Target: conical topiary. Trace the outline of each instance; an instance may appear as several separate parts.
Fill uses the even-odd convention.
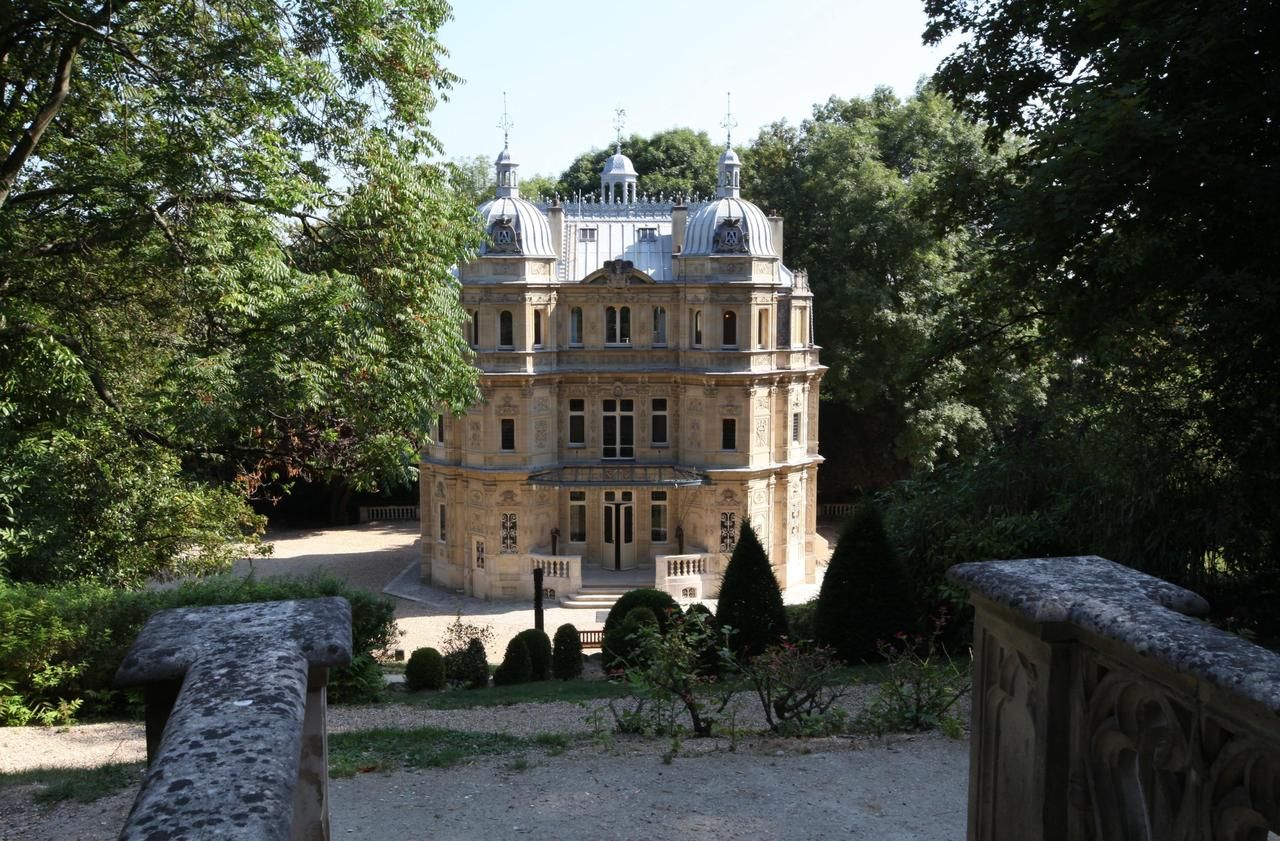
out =
[[[814,615],[814,629],[817,642],[833,647],[841,658],[852,664],[878,657],[877,641],[890,639],[899,631],[913,631],[916,619],[912,589],[905,570],[886,534],[879,510],[873,504],[865,504],[858,507],[843,527],[820,590]]]
[[[724,574],[720,589],[716,619],[719,626],[734,630],[728,642],[739,656],[750,658],[760,654],[766,647],[779,643],[788,633],[788,625],[780,589],[766,553],[749,521],[744,520],[740,535]]]

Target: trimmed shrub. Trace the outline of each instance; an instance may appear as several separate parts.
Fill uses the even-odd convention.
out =
[[[700,623],[705,632],[706,643],[699,657],[697,671],[699,675],[711,678],[718,678],[725,665],[724,659],[720,654],[725,642],[714,614],[703,603],[694,603],[685,612],[686,618],[696,614],[700,616]]]
[[[739,657],[750,658],[762,653],[768,646],[779,644],[788,633],[788,624],[780,590],[767,556],[749,520],[744,520],[739,538],[725,571],[721,585],[716,617],[720,627],[733,629],[730,644]]]
[[[880,512],[872,503],[858,507],[843,527],[820,590],[814,616],[815,641],[834,649],[839,657],[850,663],[878,659],[878,642],[891,640],[897,632],[914,632],[916,619],[911,587],[907,574],[886,534]]]
[[[483,641],[473,637],[465,648],[445,655],[445,664],[446,678],[450,684],[471,689],[487,688],[489,681],[487,654]]]
[[[672,618],[682,615],[679,605],[668,593],[652,588],[639,588],[627,592],[616,602],[607,615],[603,630],[603,643],[602,647],[603,667],[607,670],[620,668],[622,664],[618,662],[610,645],[610,638],[617,640],[621,639],[616,632],[628,614],[635,608],[643,606],[651,610],[657,620],[660,632],[665,634],[670,626]]]
[[[789,639],[793,642],[810,642],[815,639],[814,618],[817,603],[816,598],[801,604],[783,605],[788,618],[789,632]]]
[[[629,611],[621,623],[611,630],[604,633],[603,646],[607,668],[635,668],[643,666],[641,654],[642,648],[638,633],[641,628],[647,626],[655,628],[662,634],[662,627],[653,610],[641,604]]]
[[[114,673],[148,618],[161,609],[335,596],[345,597],[352,607],[353,663],[330,672],[329,699],[338,703],[374,700],[382,693],[383,679],[375,658],[391,647],[398,637],[392,600],[352,588],[332,576],[317,575],[304,578],[257,579],[222,576],[185,583],[171,590],[126,591],[88,582],[54,587],[0,582],[0,684],[8,687],[0,693],[0,705],[15,712],[8,720],[46,720],[51,711],[66,710],[83,701],[82,710],[101,715],[123,712],[136,694],[113,689]]]
[[[555,678],[561,680],[570,680],[580,677],[583,671],[583,652],[580,634],[574,625],[567,623],[558,627],[555,633],[552,660],[552,673]]]
[[[532,666],[529,650],[523,639],[518,635],[508,643],[503,661],[494,672],[494,686],[514,685],[530,682],[532,675]]]
[[[552,653],[552,648],[550,640],[545,632],[536,628],[522,631],[516,637],[522,639],[529,653],[531,664],[531,675],[530,680],[535,681],[547,680],[550,676]]]
[[[436,690],[444,689],[446,685],[446,671],[444,657],[436,648],[424,647],[413,650],[406,665],[404,675],[406,689],[416,691],[425,689]]]

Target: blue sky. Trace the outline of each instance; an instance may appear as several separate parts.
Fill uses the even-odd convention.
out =
[[[781,118],[797,124],[830,95],[865,96],[884,83],[903,96],[910,95],[921,76],[931,73],[946,50],[921,45],[925,16],[919,0],[736,0],[732,2],[649,0],[620,4],[585,0],[454,0],[454,18],[439,34],[450,55],[445,65],[464,79],[430,117],[447,157],[495,156],[502,147],[502,93],[507,91],[512,150],[524,176],[559,174],[578,153],[612,143],[615,108],[626,109],[624,134],[648,135],[672,127],[706,130],[718,143],[723,141],[727,91],[732,93],[735,144],[753,138],[761,127]]]

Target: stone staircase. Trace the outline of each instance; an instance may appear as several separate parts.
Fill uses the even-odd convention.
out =
[[[634,587],[624,584],[617,585],[583,585],[580,590],[570,595],[560,603],[560,607],[571,609],[602,611],[608,612],[623,594]]]

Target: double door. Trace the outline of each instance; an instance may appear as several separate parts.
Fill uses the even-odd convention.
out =
[[[635,564],[635,515],[633,491],[606,491],[604,495],[603,508],[603,551],[602,566],[607,569],[619,570],[632,568]]]

